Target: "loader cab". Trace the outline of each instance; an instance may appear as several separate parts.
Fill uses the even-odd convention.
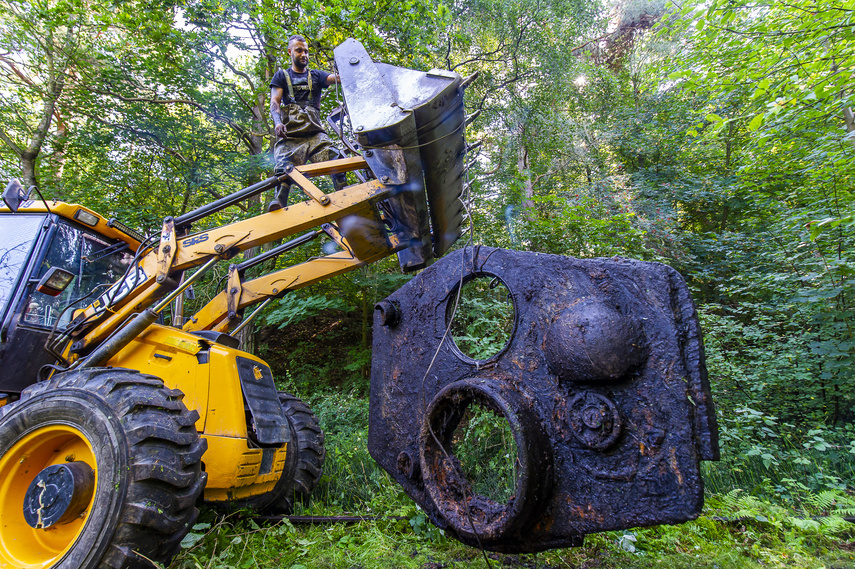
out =
[[[0,349],[0,393],[16,394],[36,380],[38,371],[43,365],[54,363],[56,358],[43,348],[52,329],[61,330],[71,321],[74,310],[85,306],[123,276],[134,257],[128,243],[106,237],[79,223],[52,213],[20,211],[16,213],[0,213]],[[35,290],[39,282],[55,266],[74,276],[66,287],[54,296]]]

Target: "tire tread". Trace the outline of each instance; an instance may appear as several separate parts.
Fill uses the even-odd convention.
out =
[[[92,368],[58,374],[47,381],[28,386],[21,397],[31,397],[53,389],[80,389],[98,395],[113,409],[123,426],[129,447],[129,482],[125,501],[112,539],[98,566],[105,569],[151,569],[151,560],[166,566],[180,546],[180,542],[198,517],[197,501],[205,485],[207,474],[201,471],[201,459],[208,445],[195,429],[198,413],[185,407],[181,391],[167,388],[159,378],[132,370],[117,368]]]

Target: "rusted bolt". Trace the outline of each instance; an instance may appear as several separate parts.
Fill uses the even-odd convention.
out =
[[[157,275],[156,281],[158,284],[162,284],[165,280],[165,275],[159,275],[158,277]]]
[[[407,451],[401,451],[397,457],[397,467],[399,472],[408,478],[411,479],[417,478],[420,472],[418,462],[414,460],[410,453]]]
[[[385,175],[380,178],[380,180],[385,184],[387,184],[391,182],[391,178],[389,176]]]
[[[400,312],[397,306],[392,301],[384,300],[375,305],[375,310],[379,315],[380,324],[384,326],[395,326],[400,320]]]
[[[165,245],[162,250],[163,254],[169,254],[169,253],[171,250],[171,246],[169,245]]]
[[[619,410],[613,401],[607,397],[593,392],[584,392],[575,396],[568,405],[568,421],[572,433],[577,440],[589,449],[604,451],[616,443],[621,433],[622,427],[622,422]]]
[[[319,203],[322,205],[327,205],[329,202],[330,204],[330,199],[326,196],[322,196],[319,200]]]
[[[229,292],[233,295],[237,293],[238,291],[239,290],[235,287],[232,287]]]
[[[354,56],[350,58],[349,63],[352,65],[356,65],[360,62],[359,58]]]
[[[370,150],[371,149],[365,151],[365,156],[368,157],[372,157],[374,153],[372,152],[374,151]]]
[[[604,409],[594,406],[590,406],[583,409],[581,413],[581,419],[585,426],[591,429],[600,429],[603,425],[605,417],[603,415]]]
[[[224,247],[222,244],[219,244],[215,245],[214,249],[216,253],[221,253],[224,251]]]
[[[272,291],[273,294],[276,294],[280,291],[276,288],[273,288]]]

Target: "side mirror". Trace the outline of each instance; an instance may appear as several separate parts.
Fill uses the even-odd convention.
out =
[[[64,291],[74,278],[74,274],[68,271],[58,267],[52,267],[39,281],[36,287],[37,291],[52,297],[58,296]]]
[[[12,212],[16,212],[20,206],[21,203],[29,199],[29,192],[25,192],[21,182],[17,179],[12,179],[7,185],[2,195],[3,201]]]

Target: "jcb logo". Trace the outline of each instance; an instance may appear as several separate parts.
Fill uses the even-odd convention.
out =
[[[115,284],[92,303],[92,308],[95,309],[96,314],[103,312],[109,306],[117,303],[130,293],[136,286],[146,280],[147,276],[142,267],[137,266],[136,271],[131,272],[124,278]]]
[[[201,234],[189,238],[183,241],[182,242],[182,246],[187,247],[198,244],[204,242],[208,240],[208,234]]]

